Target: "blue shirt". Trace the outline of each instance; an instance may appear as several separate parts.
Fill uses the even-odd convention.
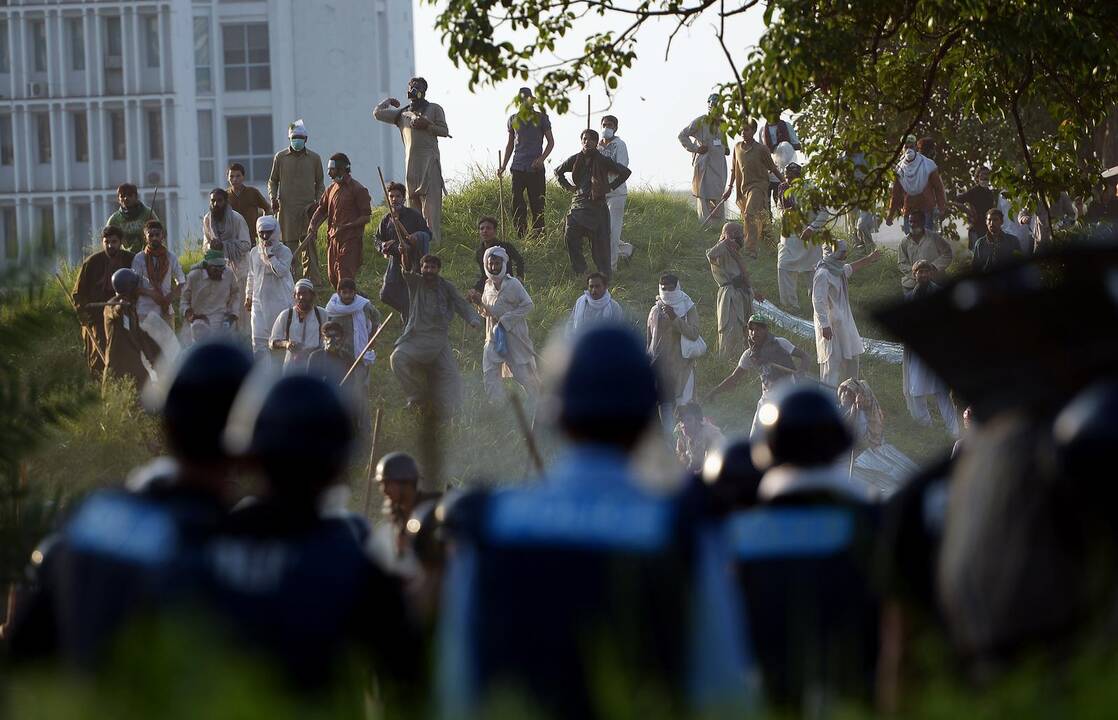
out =
[[[510,116],[507,123],[508,130],[514,133],[515,137],[510,168],[515,171],[533,171],[532,163],[543,154],[543,143],[545,133],[551,130],[551,124],[547,114],[541,111],[535,123],[523,121],[516,115]]]

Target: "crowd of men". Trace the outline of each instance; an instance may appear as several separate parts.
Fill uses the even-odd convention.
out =
[[[218,618],[230,645],[270,659],[298,694],[370,688],[347,671],[353,649],[376,679],[372,693],[391,714],[469,717],[509,688],[561,717],[609,717],[589,665],[615,666],[619,687],[654,688],[669,714],[738,715],[761,702],[814,714],[847,700],[894,703],[906,658],[900,587],[934,574],[937,548],[947,532],[944,470],[912,480],[918,468],[885,440],[884,415],[859,366],[865,347],[852,310],[849,278],[878,261],[862,210],[850,242],[832,234],[834,212],[810,205],[801,183],[800,140],[789,120],[746,121],[744,138],[732,146],[711,112],[692,121],[678,137],[694,158],[693,190],[700,220],[723,222],[718,240],[706,253],[716,292],[717,351],[710,354],[697,307],[677,270],[663,272],[640,339],[626,324],[645,310],[626,311],[609,292],[620,261],[641,249],[623,236],[629,156],[614,115],[580,134],[581,149],[555,167],[556,182],[573,196],[563,229],[572,272],[587,282],[565,322],[565,354],[548,383],[532,338],[525,258],[489,215],[478,218],[477,282],[464,292],[444,277],[441,255],[443,178],[437,138],[450,136],[444,108],[427,100],[428,82],[412,78],[405,105],[389,97],[374,109],[374,119],[399,127],[406,154],[405,182],[385,185],[388,212],[375,231],[375,250],[388,260],[378,299],[403,321],[388,363],[409,405],[448,420],[462,407],[462,374],[449,337],[454,316],[485,334],[480,371],[487,401],[505,403],[509,378],[527,398],[532,416],[556,425],[570,445],[533,486],[442,495],[420,491],[423,468],[409,455],[389,452],[376,465],[385,513],[378,525],[324,502],[343,479],[356,436],[369,424],[370,371],[385,318],[357,283],[373,201],[343,152],[329,157],[326,174],[301,119],[288,127],[289,145],[275,156],[266,197],[244,183],[244,167],[229,165],[229,187],[214,189],[202,224],[203,260],[186,270],[168,247],[165,228],[131,184],[119,187],[120,208],[102,230],[102,250],[83,262],[73,292],[90,372],[98,380],[130,378],[160,411],[172,459],[142,471],[128,489],[97,492],[79,504],[39,552],[5,637],[16,666],[51,661],[97,676],[120,629],[135,617]],[[898,296],[915,303],[937,292],[957,254],[940,230],[950,202],[930,142],[909,136],[896,170],[885,222],[903,219]],[[509,117],[501,171],[511,170],[518,235],[542,232],[546,160],[556,145],[549,120],[523,88],[524,112]],[[951,199],[969,210],[973,270],[989,272],[1031,253],[1045,223],[1023,211],[1009,232],[1003,198],[989,187],[989,168],[976,170],[976,187]],[[794,313],[799,307],[799,275],[809,273],[815,358],[780,333],[748,271],[770,229],[777,238],[778,303]],[[921,358],[905,350],[902,389],[915,422],[930,426],[933,400],[947,433],[958,438],[967,415]],[[729,442],[701,406],[754,372],[762,387],[748,437]],[[674,493],[649,493],[634,473],[631,460],[648,434],[671,437],[683,479]],[[949,612],[944,632],[971,659],[1000,655],[1005,637],[973,631]],[[884,548],[895,550],[902,531],[920,534],[919,548],[885,563],[892,586],[881,587],[874,576]],[[726,363],[726,378],[703,394],[695,375],[698,362]],[[264,480],[257,497],[233,497],[231,478],[248,468]],[[960,560],[942,592],[976,581]],[[326,223],[326,273],[319,268],[317,237]],[[1068,427],[1097,421],[1097,400]],[[920,531],[890,522],[896,515],[920,517]],[[732,195],[741,221],[723,221]],[[1029,644],[1031,626],[1009,639]],[[1113,197],[1091,212],[1114,212]],[[847,257],[858,238],[863,257]]]

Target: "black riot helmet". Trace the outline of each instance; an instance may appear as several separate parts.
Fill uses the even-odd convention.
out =
[[[1092,385],[1075,397],[1057,416],[1053,426],[1053,432],[1057,445],[1057,452],[1064,470],[1068,475],[1078,478],[1088,478],[1109,465],[1114,449],[1118,444],[1118,382],[1110,380]]]
[[[758,469],[763,471],[775,466],[787,464],[792,466],[807,467],[831,464],[840,453],[850,449],[853,439],[839,412],[835,398],[818,387],[806,385],[785,385],[776,392],[772,400],[762,405],[758,412],[758,419],[763,429],[761,441],[752,447],[752,458]]]
[[[743,437],[727,441],[709,452],[702,468],[702,476],[703,484],[710,488],[719,510],[727,510],[745,508],[756,504],[756,497],[762,474],[755,466],[752,457],[750,440]]]
[[[115,271],[111,277],[111,284],[114,291],[120,295],[125,296],[132,296],[140,286],[140,279],[137,273],[130,268],[122,268]]]
[[[555,414],[560,427],[573,438],[580,441],[617,445],[627,449],[637,441],[650,422],[658,401],[656,378],[649,359],[642,344],[630,329],[619,324],[598,324],[578,336],[557,380],[552,400],[557,406]]]
[[[252,370],[252,359],[246,351],[228,342],[214,341],[196,344],[185,351],[179,358],[166,383],[149,384],[145,393],[145,403],[149,408],[162,414],[167,439],[173,454],[180,459],[204,463],[217,461],[227,457],[222,438],[228,415],[242,385]]]
[[[307,375],[292,375],[273,380],[262,373],[249,381],[238,397],[230,416],[224,439],[230,452],[244,456],[262,469],[274,494],[296,500],[313,500],[339,477],[347,462],[354,438],[352,411],[335,386]]]
[[[376,467],[376,481],[380,483],[391,482],[408,482],[412,484],[417,484],[420,476],[418,464],[412,456],[403,452],[392,452],[383,456],[379,461]]]

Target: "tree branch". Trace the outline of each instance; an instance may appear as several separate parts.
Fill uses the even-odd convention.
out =
[[[1018,138],[1023,154],[1031,185],[1039,203],[1040,210],[1043,214],[1048,227],[1050,238],[1053,231],[1050,211],[1045,195],[1040,187],[1028,142],[1020,114],[1019,100],[1021,96],[1033,80],[1035,68],[1030,54],[1028,70],[1013,94],[1011,109],[1014,119]]]

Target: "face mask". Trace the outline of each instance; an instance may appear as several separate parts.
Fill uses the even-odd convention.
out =
[[[303,150],[305,146],[306,140],[303,138],[291,138],[290,145],[293,150],[297,152]]]
[[[423,91],[416,88],[409,88],[407,94],[408,99],[413,100],[418,100],[422,99],[424,95]]]
[[[905,150],[905,156],[906,160],[911,162],[915,158],[916,150],[911,148]]]
[[[608,140],[612,139],[615,135],[615,131],[611,128],[604,128],[602,132],[602,137]]]

